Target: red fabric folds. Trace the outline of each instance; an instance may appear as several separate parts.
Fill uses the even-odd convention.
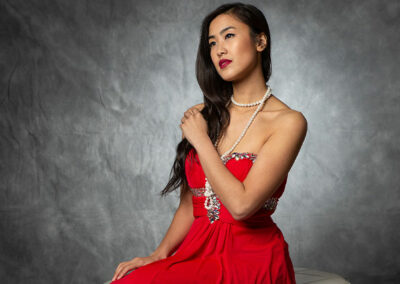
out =
[[[195,219],[187,235],[174,254],[166,258],[138,268],[118,280],[110,283],[117,284],[139,283],[144,284],[163,284],[168,283],[181,284],[203,284],[207,283],[214,284],[270,284],[274,283],[285,284],[296,284],[294,271],[287,244],[281,231],[271,217],[274,211],[261,209],[252,216],[244,220],[235,220],[221,202],[220,219],[211,224],[207,216],[207,211],[204,207],[205,196],[192,196],[193,212]],[[186,159],[185,170],[190,188],[204,187],[204,174],[196,153],[192,150]],[[226,166],[236,178],[243,182],[253,163],[250,159],[228,159]],[[286,183],[287,177],[274,195],[279,198],[283,193]],[[191,156],[194,160],[190,161]]]

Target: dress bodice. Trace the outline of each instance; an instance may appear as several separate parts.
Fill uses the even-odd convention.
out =
[[[193,149],[191,149],[188,154],[185,161],[185,171],[189,187],[193,195],[194,214],[199,216],[205,214],[204,202],[205,198],[204,194],[205,190],[205,175],[200,163],[197,152]],[[243,182],[255,161],[257,157],[256,154],[248,152],[233,152],[224,158],[223,162],[227,169],[239,180]],[[287,179],[287,175],[286,177],[279,187],[274,193],[272,197],[265,201],[264,206],[252,216],[259,215],[272,215],[276,208],[279,199],[283,194]],[[223,212],[227,211],[221,202],[221,216]],[[219,200],[218,195],[217,198]]]

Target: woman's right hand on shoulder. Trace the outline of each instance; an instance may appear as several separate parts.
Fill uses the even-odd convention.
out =
[[[192,110],[196,108],[197,109],[200,111],[204,108],[204,103],[200,103],[198,104],[197,104],[189,108],[185,111],[185,113]],[[183,133],[182,131],[182,141],[185,137]]]
[[[117,280],[124,276],[126,273],[130,271],[138,268],[145,265],[149,264],[158,260],[163,259],[163,257],[152,255],[151,255],[147,257],[136,257],[129,261],[123,262],[121,262],[118,266],[112,279],[112,281]]]

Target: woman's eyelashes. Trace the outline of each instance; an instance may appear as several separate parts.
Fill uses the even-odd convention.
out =
[[[226,38],[228,38],[226,37],[231,38],[227,36],[231,35],[234,36],[234,34],[230,33],[226,34],[225,37]],[[212,47],[215,42],[210,42],[209,45],[209,47]]]

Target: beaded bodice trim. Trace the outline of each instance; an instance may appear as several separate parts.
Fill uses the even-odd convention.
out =
[[[249,152],[233,152],[222,159],[223,163],[225,164],[230,160],[234,158],[236,160],[247,159],[252,160],[253,164],[257,157],[257,155],[253,153]],[[279,198],[275,197],[271,197],[264,203],[263,208],[266,210],[270,210],[272,211],[276,209]],[[195,197],[203,197],[205,196],[206,188],[204,187],[197,188],[193,188],[189,187],[192,193]],[[211,224],[214,220],[218,220],[219,210],[213,211],[214,212],[210,212],[209,217],[212,221]],[[218,201],[218,205],[220,205],[219,203]]]
[[[238,160],[246,158],[251,160],[254,164],[254,162],[256,159],[257,155],[253,153],[249,152],[234,152],[226,156],[222,159],[223,163],[225,164],[231,159],[235,158],[235,160]]]

